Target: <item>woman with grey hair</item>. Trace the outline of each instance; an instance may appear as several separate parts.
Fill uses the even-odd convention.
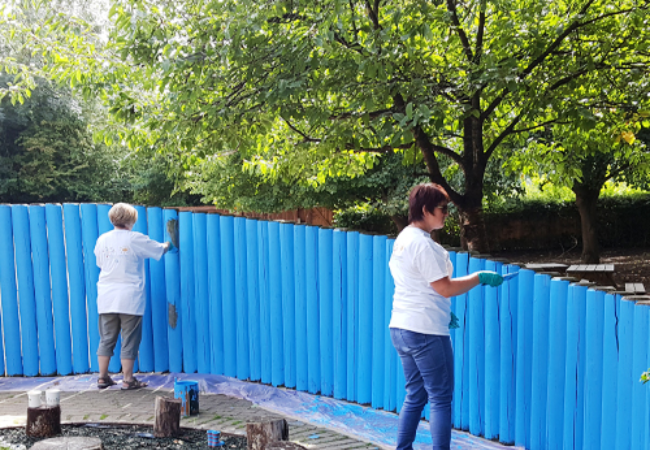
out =
[[[98,289],[97,306],[98,304],[100,344],[97,351],[100,373],[96,384],[100,390],[116,384],[108,374],[108,368],[120,331],[122,335],[121,360],[123,375],[122,390],[138,389],[147,385],[133,377],[134,362],[137,356],[142,334],[142,319],[146,306],[144,258],[153,258],[158,260],[170,249],[171,243],[160,244],[142,233],[131,231],[138,218],[137,210],[129,204],[116,203],[109,212],[109,218],[114,227],[112,231],[103,234],[98,238],[95,248],[96,263],[101,270],[97,285]]]

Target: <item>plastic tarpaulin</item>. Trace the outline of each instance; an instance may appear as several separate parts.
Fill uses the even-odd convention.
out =
[[[371,442],[385,448],[394,448],[398,422],[397,415],[326,397],[254,383],[245,382],[232,378],[216,375],[186,374],[144,375],[139,373],[138,378],[150,384],[146,389],[161,390],[174,390],[174,379],[199,381],[200,393],[211,394],[220,394],[247,400],[263,408],[283,416],[309,423],[316,426],[326,428],[351,437]],[[37,389],[55,388],[65,392],[75,392],[96,389],[97,375],[80,375],[64,377],[20,378],[0,378],[0,391],[26,391]],[[516,449],[453,430],[451,450],[493,450]],[[431,439],[428,423],[422,422],[419,426],[414,448],[420,450],[428,449],[431,445]],[[111,389],[119,389],[119,385]]]

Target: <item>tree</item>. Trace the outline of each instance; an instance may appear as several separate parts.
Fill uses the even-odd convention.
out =
[[[544,173],[549,181],[556,185],[569,187],[574,192],[581,221],[582,249],[581,260],[587,264],[597,264],[600,260],[600,250],[598,240],[597,217],[597,203],[602,189],[606,181],[625,182],[631,185],[646,188],[650,179],[650,147],[635,138],[635,133],[645,125],[650,125],[644,118],[645,113],[632,115],[626,122],[619,110],[608,110],[597,116],[598,120],[587,129],[564,125],[554,125],[543,133],[538,134],[526,149],[508,161],[507,166],[511,172],[536,173]]]
[[[482,216],[485,171],[491,159],[528,138],[527,133],[558,121],[581,122],[585,86],[600,86],[605,93],[613,81],[619,91],[648,78],[649,0],[534,2],[525,0],[461,2],[457,0],[373,0],[282,0],[263,2],[224,0],[147,1],[123,0],[115,2],[110,14],[114,24],[106,54],[73,58],[64,45],[43,49],[51,62],[50,75],[59,80],[75,78],[111,102],[114,119],[135,125],[120,130],[120,137],[133,146],[176,152],[183,165],[193,157],[235,151],[270,178],[299,173],[302,179],[359,174],[368,168],[377,155],[415,147],[423,156],[430,179],[444,186],[462,214],[464,237],[469,248],[485,250],[487,245]],[[464,176],[463,189],[454,189],[441,170],[440,156],[452,159]],[[68,42],[79,42],[79,34],[68,35]]]

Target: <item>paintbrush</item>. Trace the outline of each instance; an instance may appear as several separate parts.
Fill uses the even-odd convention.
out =
[[[178,223],[178,219],[169,219],[166,224],[167,232],[170,238],[170,241],[173,247],[174,248],[179,249],[179,240]]]

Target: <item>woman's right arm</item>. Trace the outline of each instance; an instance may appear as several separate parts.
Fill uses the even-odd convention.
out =
[[[447,298],[463,294],[480,284],[478,272],[464,277],[454,278],[446,277],[430,283],[431,287],[440,295]]]

